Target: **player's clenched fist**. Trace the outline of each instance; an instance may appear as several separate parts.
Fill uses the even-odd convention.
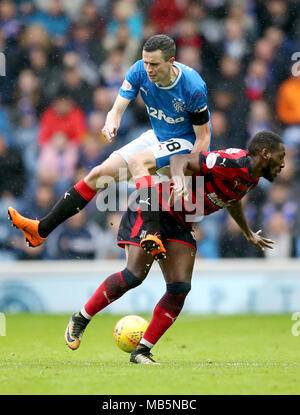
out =
[[[116,136],[118,128],[115,123],[109,123],[105,124],[102,130],[102,133],[108,141],[112,141],[115,136]]]

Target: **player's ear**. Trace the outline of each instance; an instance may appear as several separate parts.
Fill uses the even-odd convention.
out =
[[[270,150],[266,149],[268,148],[263,148],[261,152],[261,155],[263,159],[268,161],[271,158],[271,154]]]
[[[169,59],[169,61],[173,66],[174,60],[175,62],[175,57],[173,57]]]

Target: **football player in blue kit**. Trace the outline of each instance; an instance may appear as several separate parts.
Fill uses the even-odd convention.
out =
[[[102,132],[109,141],[115,138],[123,115],[131,100],[136,98],[140,91],[147,109],[152,128],[133,141],[114,152],[101,164],[92,169],[86,177],[65,192],[47,215],[40,220],[33,220],[20,215],[14,208],[9,207],[8,212],[14,226],[22,230],[27,244],[34,247],[42,244],[53,230],[60,224],[86,206],[100,190],[107,186],[109,177],[112,182],[134,178],[139,194],[143,221],[148,233],[140,245],[157,259],[165,258],[166,252],[159,234],[159,209],[152,174],[158,169],[169,165],[169,159],[172,155],[209,150],[210,138],[210,126],[206,85],[200,75],[190,67],[175,61],[176,46],[174,41],[166,35],[155,35],[148,39],[143,47],[143,59],[136,62],[128,72],[112,108],[108,113]]]

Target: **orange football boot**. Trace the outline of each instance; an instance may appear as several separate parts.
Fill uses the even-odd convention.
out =
[[[166,257],[166,250],[161,240],[159,235],[156,233],[154,234],[148,234],[145,238],[141,240],[140,245],[146,252],[151,254],[156,260],[165,259]]]
[[[12,223],[14,227],[20,229],[24,234],[27,245],[32,247],[36,247],[44,243],[46,239],[41,237],[38,232],[38,228],[40,221],[36,220],[29,219],[20,215],[16,209],[9,207],[8,210],[8,218]]]

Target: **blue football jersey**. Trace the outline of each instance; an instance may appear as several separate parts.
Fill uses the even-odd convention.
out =
[[[179,62],[173,62],[178,70],[178,75],[174,82],[168,86],[162,87],[150,81],[145,69],[143,60],[138,60],[130,69],[118,93],[123,97],[131,100],[137,97],[139,90],[147,109],[153,130],[160,141],[165,141],[171,138],[183,138],[194,143],[196,138],[190,117],[190,113],[199,112],[207,107],[207,89],[204,81],[197,71]]]

